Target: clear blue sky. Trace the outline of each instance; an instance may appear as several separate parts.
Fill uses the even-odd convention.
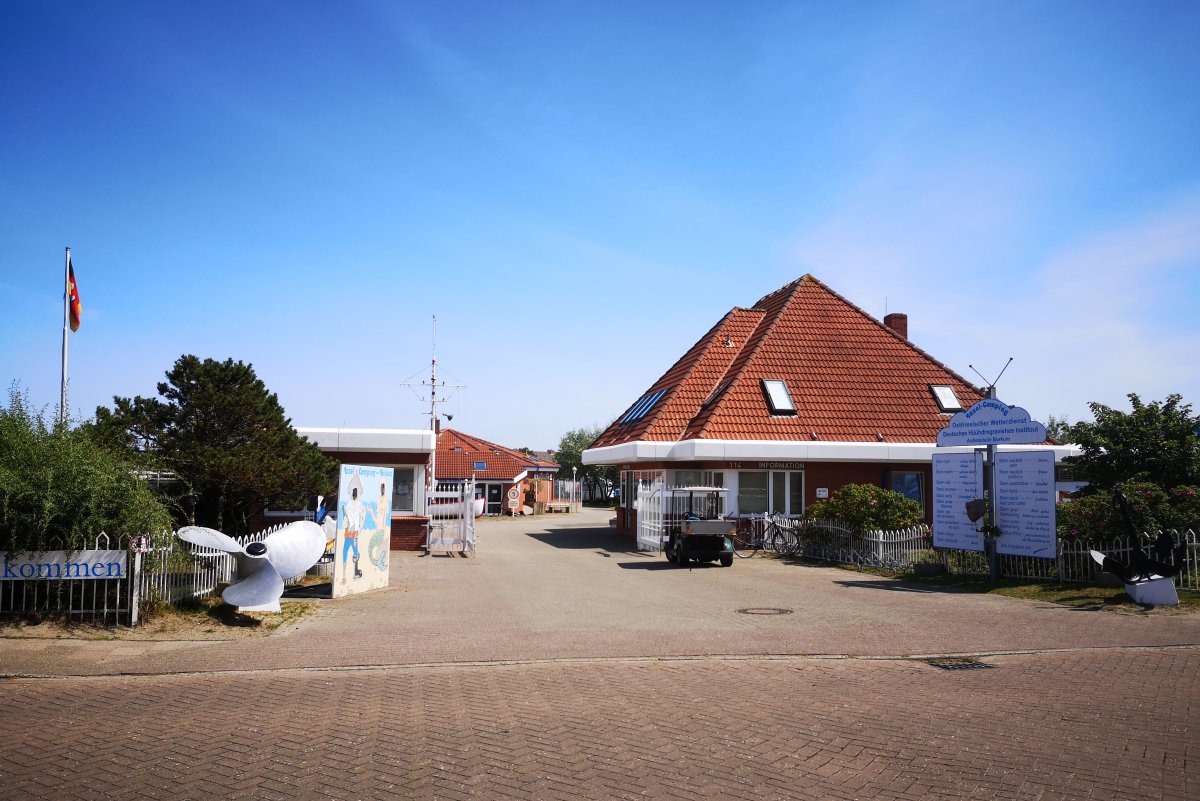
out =
[[[992,378],[1013,355],[1000,398],[1044,418],[1089,419],[1088,400],[1123,406],[1128,391],[1156,400],[1176,391],[1200,406],[1200,2],[382,2],[0,2],[0,379],[52,408],[58,399],[64,246],[71,247],[85,315],[70,344],[71,415],[85,419],[116,396],[147,395],[181,354],[251,362],[298,426],[427,427],[427,408],[403,382],[428,379],[432,316],[437,314],[440,379],[465,386],[445,406],[460,429],[515,447],[552,448],[566,429],[611,421],[723,314],[809,272],[875,316],[908,312],[911,340],[964,375],[971,363]]]

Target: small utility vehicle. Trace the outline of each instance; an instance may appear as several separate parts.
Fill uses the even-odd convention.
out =
[[[723,518],[726,488],[717,487],[682,487],[666,490],[666,514],[663,549],[668,560],[683,567],[693,560],[700,562],[720,562],[721,566],[730,567],[735,553],[731,539],[736,524]]]

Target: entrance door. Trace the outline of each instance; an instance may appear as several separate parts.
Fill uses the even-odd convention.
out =
[[[491,515],[498,515],[502,513],[503,507],[503,489],[501,484],[487,484],[487,501],[486,514]]]

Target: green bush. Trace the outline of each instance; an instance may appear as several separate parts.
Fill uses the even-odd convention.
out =
[[[1116,505],[1115,490],[1123,492],[1127,500],[1134,527],[1138,535],[1152,538],[1158,530],[1200,530],[1200,487],[1184,484],[1166,491],[1154,483],[1140,481],[1120,482],[1114,490],[1102,489],[1069,503],[1059,504],[1057,511],[1057,524],[1059,536],[1066,541],[1084,541],[1103,542],[1129,534],[1127,526]]]
[[[921,524],[924,520],[920,505],[903,494],[874,485],[866,484],[848,484],[835,491],[830,499],[812,504],[806,511],[806,519],[835,519],[849,524],[860,530],[887,530],[904,528]]]
[[[48,424],[43,412],[31,411],[25,398],[14,388],[7,408],[0,408],[0,551],[51,550],[52,540],[60,540],[62,549],[75,550],[93,547],[95,537],[104,531],[114,538],[125,535],[146,534],[157,537],[172,529],[171,517],[128,461],[97,443],[85,429],[72,429],[64,423]]]

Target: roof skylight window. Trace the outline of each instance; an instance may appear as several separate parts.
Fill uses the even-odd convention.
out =
[[[772,415],[796,415],[797,411],[794,403],[791,398],[785,380],[764,379],[761,381],[763,391]]]
[[[939,408],[943,412],[955,412],[960,411],[964,408],[956,395],[952,387],[948,385],[930,385],[930,389],[934,396]]]
[[[725,382],[718,386],[702,404],[701,409],[706,408],[712,404],[721,397],[721,395],[732,385],[732,380]]]
[[[636,422],[644,417],[662,398],[666,393],[668,389],[662,389],[649,394],[640,399],[619,422],[622,425]]]

